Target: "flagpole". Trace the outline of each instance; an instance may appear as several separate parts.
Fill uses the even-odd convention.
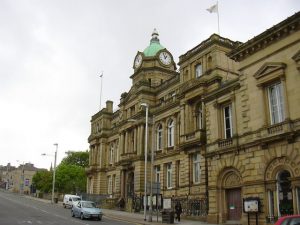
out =
[[[217,12],[218,26],[218,35],[220,35],[220,31],[219,22],[219,9],[218,0],[217,3]]]
[[[100,107],[99,111],[101,111],[101,104],[102,96],[102,92],[103,78],[103,71],[101,71],[100,78],[101,78],[101,82],[100,95]]]

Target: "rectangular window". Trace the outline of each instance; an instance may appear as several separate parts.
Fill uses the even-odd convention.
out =
[[[231,105],[226,105],[228,106],[223,107],[224,125],[224,129],[225,139],[231,138],[232,136],[232,110]]]
[[[195,77],[198,78],[202,75],[202,64],[197,64],[195,68]]]
[[[112,194],[112,177],[110,176],[108,176],[108,194]]]
[[[112,165],[114,162],[114,148],[112,145],[110,149],[109,163]]]
[[[168,163],[166,166],[167,174],[166,173],[167,177],[166,175],[167,183],[167,188],[170,189],[172,188],[172,163]]]
[[[158,166],[155,166],[155,182],[160,183],[160,165],[156,165]]]
[[[283,122],[284,118],[284,106],[282,92],[282,88],[281,83],[277,83],[268,87],[268,91],[269,107],[270,114],[271,124],[275,124],[278,123]]]
[[[163,126],[159,125],[157,131],[157,150],[161,150],[162,148],[162,137],[163,139],[162,135],[162,130],[163,132],[162,127]]]
[[[200,153],[198,153],[193,155],[193,183],[198,184],[196,183],[200,183],[201,170],[200,165]]]
[[[174,122],[175,121],[171,120],[168,125],[168,147],[173,147],[174,145]]]

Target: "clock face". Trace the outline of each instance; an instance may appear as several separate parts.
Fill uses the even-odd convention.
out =
[[[140,54],[138,54],[135,59],[134,65],[136,69],[137,68],[141,65],[142,61],[142,55]]]
[[[171,63],[171,56],[168,52],[164,52],[164,51],[160,53],[159,56],[160,61],[165,65],[170,65]]]

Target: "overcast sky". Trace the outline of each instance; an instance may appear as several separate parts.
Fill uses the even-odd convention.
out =
[[[38,167],[49,168],[53,157],[42,157],[42,153],[54,154],[55,148],[54,143],[58,143],[58,161],[62,160],[67,150],[88,150],[87,139],[90,133],[90,118],[99,110],[100,100],[100,81],[99,74],[104,70],[102,98],[102,108],[107,100],[114,100],[114,109],[117,108],[121,93],[130,90],[133,61],[137,51],[143,51],[149,44],[153,28],[157,28],[161,44],[169,50],[178,64],[178,57],[217,31],[217,14],[210,14],[206,9],[215,4],[217,0],[76,0],[0,0],[0,165],[5,165],[9,162],[14,165],[24,162],[34,163]],[[221,36],[244,42],[257,35],[300,10],[300,0],[219,0],[220,30]]]

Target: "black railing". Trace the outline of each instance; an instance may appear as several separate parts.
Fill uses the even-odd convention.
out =
[[[196,199],[178,198],[179,199],[173,198],[172,201],[172,208],[175,208],[175,206],[177,202],[180,202],[182,209],[182,215],[189,216],[207,216],[207,211],[208,211],[207,207],[207,203],[206,199]]]

